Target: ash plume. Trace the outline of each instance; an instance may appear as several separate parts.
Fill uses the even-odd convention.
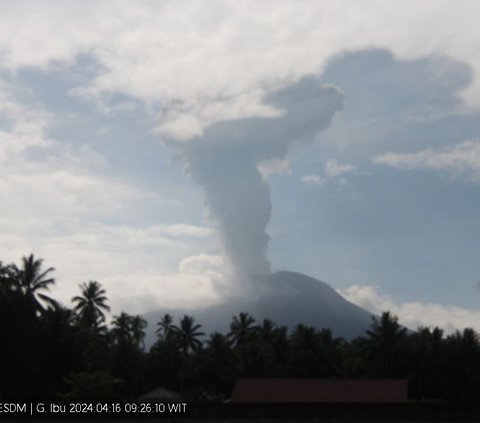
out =
[[[306,142],[314,140],[316,133],[328,127],[335,113],[343,108],[343,96],[334,86],[322,86],[314,77],[306,77],[291,85],[267,96],[264,102],[282,112],[278,117],[254,117],[216,123],[206,128],[202,136],[197,137],[183,147],[183,155],[187,162],[188,170],[193,180],[204,187],[207,205],[213,217],[219,221],[223,246],[227,255],[237,270],[247,275],[265,274],[270,272],[270,264],[267,257],[267,247],[270,238],[266,231],[271,215],[270,187],[259,171],[259,164],[267,160],[286,159],[290,145],[294,142]]]

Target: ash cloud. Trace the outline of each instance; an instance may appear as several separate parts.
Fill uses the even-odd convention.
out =
[[[313,141],[318,132],[328,127],[335,113],[343,108],[343,96],[338,89],[332,86],[322,86],[316,78],[306,77],[267,96],[263,102],[267,105],[272,106],[281,112],[279,117],[253,117],[216,123],[207,127],[203,134],[182,145],[182,155],[186,159],[188,171],[194,181],[204,187],[206,195],[206,202],[212,216],[219,221],[223,246],[227,255],[237,270],[247,275],[265,274],[270,272],[270,264],[267,257],[267,247],[270,238],[266,231],[271,215],[270,187],[259,170],[259,165],[266,160],[285,159],[292,143]]]

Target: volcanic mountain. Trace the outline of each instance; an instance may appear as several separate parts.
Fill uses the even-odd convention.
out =
[[[330,328],[335,336],[339,336],[349,339],[363,334],[372,322],[372,314],[362,308],[347,301],[329,285],[317,279],[296,272],[282,271],[254,278],[253,293],[249,299],[233,299],[206,309],[164,309],[154,313],[149,313],[146,317],[149,322],[149,331],[147,335],[147,345],[151,345],[154,341],[154,332],[156,324],[162,315],[168,312],[176,319],[185,314],[193,315],[198,323],[202,324],[202,330],[208,334],[216,331],[227,334],[232,317],[242,312],[248,312],[259,322],[266,318],[273,320],[277,325],[286,325],[290,330],[300,323],[319,328]]]

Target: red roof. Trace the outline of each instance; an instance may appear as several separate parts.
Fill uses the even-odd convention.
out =
[[[256,403],[287,402],[296,403],[339,402],[354,403],[358,402],[367,403],[384,403],[403,402],[407,401],[407,381],[399,379],[305,379],[273,378],[271,379],[241,379],[237,380],[232,396],[232,402],[247,402]]]

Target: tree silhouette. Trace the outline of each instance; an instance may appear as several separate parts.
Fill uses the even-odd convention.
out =
[[[123,312],[118,316],[113,316],[112,327],[110,333],[114,342],[121,346],[125,346],[126,344],[131,342],[132,338],[131,330],[132,318],[131,316],[124,312]]]
[[[198,338],[204,335],[204,333],[199,331],[201,324],[195,324],[195,320],[194,317],[188,315],[184,315],[180,321],[180,326],[172,326],[172,330],[174,330],[179,340],[182,350],[184,354],[188,354],[189,352],[197,350],[203,344]]]
[[[182,368],[185,356],[182,352],[181,345],[176,332],[170,329],[167,336],[159,338],[151,348],[148,355],[148,377],[150,380],[150,385],[154,387],[158,386],[160,380],[163,387],[178,390],[180,385],[180,371]]]
[[[230,331],[228,335],[235,347],[236,346],[240,346],[246,339],[248,335],[253,333],[256,329],[255,320],[249,313],[242,312],[237,316],[233,316],[232,321],[230,325]]]
[[[0,298],[5,298],[10,295],[14,292],[18,292],[20,288],[18,282],[15,277],[17,269],[15,265],[9,264],[11,265],[4,265],[0,260]]]
[[[443,332],[438,328],[432,329],[420,326],[416,332],[411,334],[408,340],[409,351],[408,360],[410,364],[409,368],[410,392],[412,396],[419,401],[424,398],[437,398],[441,395],[438,389],[441,384],[441,378],[442,370],[445,366],[444,359]]]
[[[144,330],[147,324],[145,320],[140,316],[132,316],[124,312],[119,315],[114,317],[110,334],[114,344],[112,350],[113,366],[113,375],[121,378],[126,382],[123,388],[125,395],[131,396],[138,392],[144,384],[144,370],[143,372],[144,355],[140,348],[145,334]]]
[[[50,381],[52,392],[55,392],[57,388],[63,384],[65,376],[74,370],[79,361],[77,343],[79,339],[78,329],[75,325],[74,312],[71,310],[58,304],[46,310],[42,316],[41,322],[39,322],[42,335],[41,343],[43,347],[45,362],[45,370],[44,379]]]
[[[106,292],[97,281],[89,281],[88,284],[84,282],[80,285],[81,295],[72,298],[72,302],[76,303],[74,310],[78,315],[80,320],[86,327],[96,331],[101,330],[101,325],[105,320],[105,311],[109,311],[110,307],[106,303],[108,299],[105,295]]]
[[[406,329],[401,326],[398,322],[398,318],[394,316],[389,312],[383,312],[379,320],[376,316],[372,316],[372,321],[371,329],[366,331],[367,335],[367,353],[370,359],[372,372],[375,376],[384,377],[391,377],[398,376],[403,363],[401,358],[405,351]]]
[[[291,376],[308,377],[318,377],[318,370],[321,364],[320,360],[321,358],[317,334],[314,327],[298,324],[290,336],[289,366],[289,372]]]
[[[264,319],[261,324],[257,329],[259,334],[261,338],[268,342],[272,339],[275,333],[275,323],[270,319]]]
[[[144,348],[146,321],[139,315],[134,316],[121,312],[113,318],[109,332],[101,330],[108,307],[105,291],[98,282],[81,283],[81,294],[72,298],[74,309],[63,307],[53,299],[47,300],[40,296],[54,281],[48,275],[54,268],[42,269],[42,262],[32,255],[23,258],[20,266],[0,263],[0,398],[66,398],[75,400],[92,395],[121,399],[134,398],[160,385],[177,391],[192,401],[224,401],[231,393],[235,380],[242,377],[302,377],[367,378],[371,377],[408,378],[410,400],[477,404],[480,397],[480,341],[478,333],[468,328],[445,337],[441,329],[419,328],[415,331],[407,331],[390,312],[386,312],[372,320],[371,327],[363,335],[349,341],[338,338],[327,328],[320,329],[299,323],[288,336],[287,327],[279,327],[273,320],[265,319],[256,327],[254,317],[244,312],[233,317],[228,334],[214,333],[201,345],[201,325],[196,323],[193,316],[184,315],[176,326],[168,313],[158,321],[157,340],[148,352]]]
[[[156,331],[156,335],[161,339],[165,339],[170,335],[173,324],[173,319],[171,315],[167,313],[166,313],[157,324],[158,327]]]
[[[48,274],[55,270],[52,266],[45,270],[42,269],[43,259],[35,259],[34,255],[30,253],[30,257],[22,257],[22,266],[19,268],[15,267],[15,278],[22,293],[32,305],[34,312],[44,312],[48,306],[55,306],[55,301],[51,298],[41,292],[50,290],[49,286],[54,284],[55,282],[54,278],[48,277]],[[43,306],[47,303],[47,307]]]
[[[447,362],[451,369],[447,379],[449,389],[447,392],[449,399],[458,402],[466,403],[476,401],[480,396],[480,347],[479,336],[472,328],[465,328],[462,332],[458,331],[446,338],[446,347],[448,359]]]
[[[207,390],[211,395],[228,392],[232,390],[235,379],[235,375],[237,367],[234,353],[231,348],[231,344],[229,340],[225,335],[215,332],[210,337],[206,342],[206,347],[203,352],[201,364],[202,377],[205,382]]]
[[[40,311],[35,305],[35,297],[25,294],[26,289],[21,284],[22,280],[20,270],[13,264],[4,266],[0,263],[0,337],[1,341],[0,352],[0,397],[24,395],[34,397],[38,394],[44,366],[43,356],[40,351],[42,334],[38,319]]]
[[[132,340],[135,346],[138,347],[144,348],[145,344],[144,343],[144,339],[146,334],[145,330],[147,326],[147,321],[140,316],[141,315],[136,315],[131,318],[131,334]]]

